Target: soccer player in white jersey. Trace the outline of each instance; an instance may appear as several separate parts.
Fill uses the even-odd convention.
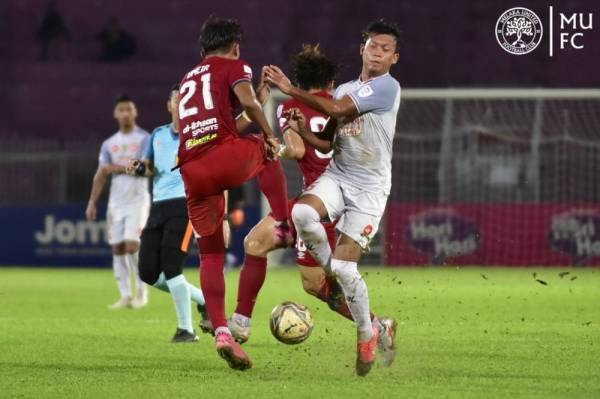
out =
[[[113,268],[120,294],[120,299],[109,307],[115,309],[130,307],[144,307],[148,302],[148,289],[139,277],[138,266],[138,254],[141,232],[147,220],[150,206],[150,196],[148,188],[148,178],[126,175],[126,169],[131,159],[140,159],[145,152],[150,136],[148,132],[136,125],[137,109],[131,98],[127,96],[121,96],[115,101],[114,116],[118,123],[120,129],[101,145],[98,168],[94,176],[90,197],[86,211],[87,220],[96,220],[97,202],[110,175],[111,178],[110,191],[107,212],[108,243],[113,247]],[[131,276],[132,272],[136,281],[137,291],[135,297],[132,293]]]
[[[303,194],[292,210],[292,218],[300,235],[311,255],[337,279],[343,290],[349,307],[358,329],[356,371],[362,377],[369,372],[375,361],[375,349],[380,348],[383,366],[389,366],[395,358],[395,336],[396,322],[389,317],[378,326],[372,323],[369,310],[369,298],[366,284],[358,270],[357,263],[377,231],[391,187],[391,168],[392,146],[400,100],[400,84],[389,73],[391,66],[397,63],[399,30],[394,24],[381,20],[368,24],[360,48],[363,63],[360,78],[338,86],[333,99],[316,96],[294,86],[277,66],[269,66],[266,71],[268,80],[283,92],[330,117],[323,132],[318,137],[307,128],[305,116],[297,109],[290,109],[287,114],[290,126],[319,151],[326,153],[333,149],[333,159],[328,168]],[[321,219],[338,220],[337,229],[341,234],[333,254]]]

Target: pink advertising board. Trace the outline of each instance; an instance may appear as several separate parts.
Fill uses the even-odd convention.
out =
[[[389,203],[385,223],[386,265],[422,265],[429,264],[474,265],[540,266],[575,265],[600,265],[600,204],[452,204],[436,205]]]

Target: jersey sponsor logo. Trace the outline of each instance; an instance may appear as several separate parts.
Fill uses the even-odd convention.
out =
[[[193,138],[186,140],[185,145],[186,149],[189,150],[200,145],[206,144],[206,143],[211,141],[217,138],[218,134],[216,133],[212,133],[199,138]]]
[[[358,96],[362,98],[368,97],[372,95],[373,94],[373,90],[370,85],[367,85],[363,87],[358,91]]]
[[[532,11],[523,7],[516,7],[508,10],[503,13],[496,22],[495,33],[497,41],[503,50],[514,55],[523,55],[532,52],[541,42],[543,34],[543,28],[540,18]]]
[[[194,137],[200,134],[204,134],[208,132],[218,130],[218,123],[217,118],[213,117],[213,118],[206,119],[201,121],[195,121],[185,126],[182,132],[185,134],[191,133]]]
[[[342,126],[338,131],[339,136],[344,137],[352,137],[360,135],[363,129],[364,121],[362,116],[360,116],[347,123]]]

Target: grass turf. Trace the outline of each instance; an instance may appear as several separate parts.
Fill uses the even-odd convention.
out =
[[[303,292],[295,268],[271,269],[256,308],[252,339],[244,346],[254,360],[254,368],[244,373],[230,370],[216,354],[211,337],[204,335],[198,344],[172,344],[168,342],[176,326],[173,306],[168,295],[152,288],[150,306],[140,310],[109,311],[105,306],[116,299],[116,290],[110,270],[0,269],[0,397],[144,397],[208,397],[301,397],[346,398],[378,396],[382,398],[453,397],[459,398],[600,397],[600,270],[587,269],[453,268],[390,269],[365,268],[373,309],[379,314],[396,316],[399,322],[399,357],[391,369],[376,368],[365,379],[354,376],[355,331],[352,325]],[[315,330],[309,340],[298,346],[284,346],[269,335],[268,316],[273,305],[289,298],[309,305],[315,318]],[[238,272],[227,274],[229,312],[233,309]],[[197,283],[197,272],[185,271],[190,282]]]

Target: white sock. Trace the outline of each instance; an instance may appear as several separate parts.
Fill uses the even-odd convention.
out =
[[[175,305],[178,322],[178,328],[185,330],[193,334],[191,310],[191,302],[188,284],[183,273],[166,281]]]
[[[321,222],[318,212],[310,206],[305,204],[295,204],[292,210],[292,218],[300,237],[303,241],[308,251],[321,266],[326,267],[332,254],[327,234]]]
[[[201,305],[205,305],[205,300],[202,291],[197,287],[188,282],[187,283],[191,300],[196,303]],[[170,293],[170,290],[168,286],[166,278],[163,272],[161,272],[157,280],[153,285],[156,288],[165,292]]]
[[[120,291],[121,298],[131,298],[132,294],[130,278],[130,273],[129,269],[126,255],[113,255],[113,269],[119,291]]]
[[[139,268],[138,264],[139,260],[139,251],[131,254],[127,254],[129,266],[131,270],[135,277],[136,286],[137,290],[137,296],[142,297],[147,294],[146,285],[141,279],[139,273]]]
[[[200,305],[205,305],[205,298],[204,298],[202,290],[188,282],[188,287],[190,295],[192,301]]]
[[[362,341],[371,339],[372,335],[372,324],[370,316],[370,307],[369,303],[368,290],[365,282],[358,270],[356,262],[343,261],[333,258],[331,260],[331,269],[333,274],[337,279],[345,295],[348,306],[358,328],[359,334],[359,339]]]

